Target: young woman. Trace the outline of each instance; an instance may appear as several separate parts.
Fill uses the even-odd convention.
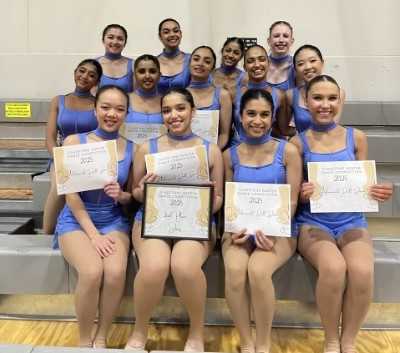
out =
[[[248,82],[246,86],[243,86],[236,96],[234,104],[235,108],[234,115],[234,126],[235,134],[232,141],[232,145],[236,144],[240,142],[244,134],[242,130],[239,110],[241,97],[248,89],[261,89],[270,93],[273,99],[274,106],[273,104],[272,120],[275,131],[273,131],[274,135],[287,134],[287,130],[286,103],[284,92],[271,86],[266,80],[269,64],[268,56],[265,48],[259,45],[255,45],[249,48],[248,48],[244,56],[244,67],[248,77]]]
[[[279,268],[292,256],[296,248],[296,237],[271,237],[258,230],[255,235],[251,236],[244,229],[237,234],[225,233],[223,239],[223,254],[225,266],[226,297],[235,325],[239,331],[241,352],[251,353],[256,352],[269,352],[271,345],[271,329],[274,310],[275,298],[272,275]],[[266,183],[291,184],[291,217],[295,213],[301,180],[301,158],[295,146],[285,141],[272,138],[271,134],[273,107],[272,95],[264,90],[250,89],[241,97],[240,112],[244,135],[241,143],[224,152],[225,181],[253,183]],[[254,310],[254,316],[256,327],[256,339],[253,343],[250,322],[250,301]],[[296,228],[292,221],[292,234],[296,235]],[[250,296],[247,289],[247,280],[250,287]]]
[[[158,91],[162,94],[173,88],[183,88],[187,87],[190,81],[189,63],[190,59],[190,54],[182,52],[179,47],[182,37],[182,32],[179,24],[175,19],[167,18],[160,22],[158,30],[160,40],[164,47],[163,51],[158,57],[161,68],[161,76],[158,85]]]
[[[292,58],[289,53],[294,41],[293,34],[293,28],[287,21],[276,21],[269,27],[269,36],[267,40],[271,52],[269,58],[270,63],[267,75],[267,82],[273,87],[286,91],[295,86],[295,74],[293,68],[293,63]]]
[[[141,218],[139,214],[136,218],[132,233],[132,239],[139,263],[139,271],[136,275],[134,285],[134,304],[136,319],[135,328],[126,346],[127,350],[144,349],[147,340],[148,324],[153,309],[159,301],[163,293],[165,282],[170,272],[174,279],[177,290],[188,312],[190,320],[189,335],[185,344],[184,351],[204,352],[203,333],[203,325],[206,295],[206,281],[202,267],[213,248],[215,240],[215,228],[212,241],[179,240],[175,242],[157,239],[141,239]],[[205,145],[208,151],[208,158],[210,179],[214,184],[214,192],[213,213],[218,211],[222,203],[223,166],[221,152],[217,146],[206,141],[193,134],[191,130],[191,121],[195,113],[194,101],[189,91],[185,89],[173,89],[162,98],[161,104],[164,121],[169,133],[140,146],[135,157],[134,182],[133,193],[136,200],[143,201],[143,192],[144,182],[158,180],[156,175],[146,173],[145,162],[145,154],[175,150],[199,145]]]
[[[66,137],[72,134],[82,133],[94,130],[97,126],[97,120],[94,113],[94,98],[90,91],[97,85],[102,74],[102,69],[99,63],[92,59],[84,59],[77,67],[74,72],[75,90],[71,93],[54,97],[51,102],[49,115],[46,130],[46,146],[51,156],[53,155],[53,148],[63,143]],[[58,215],[65,202],[65,198],[57,195],[54,168],[51,157],[50,163],[50,188],[44,208],[43,225],[44,234],[53,234]]]
[[[102,189],[69,194],[66,195],[66,204],[58,219],[54,241],[54,248],[60,247],[63,255],[68,263],[75,268],[78,274],[78,281],[75,294],[75,305],[79,328],[80,337],[79,344],[85,347],[106,347],[107,333],[120,302],[124,288],[129,245],[129,236],[130,226],[128,221],[122,214],[121,204],[128,204],[132,198],[131,192],[124,191],[124,187],[128,182],[132,162],[133,144],[118,136],[118,131],[126,116],[128,105],[128,97],[122,89],[116,86],[104,86],[97,91],[95,106],[95,111],[98,122],[98,128],[92,132],[69,136],[65,141],[64,145],[87,144],[115,139],[117,143],[118,159],[118,172],[117,181],[109,183]],[[96,331],[93,322],[99,312],[99,320]]]
[[[134,69],[136,88],[129,96],[130,100],[130,105],[128,114],[126,119],[126,123],[155,124],[163,124],[160,105],[161,96],[158,94],[157,86],[160,76],[160,66],[157,58],[148,54],[143,54],[135,60]]]
[[[240,87],[246,84],[247,80],[245,72],[237,67],[238,64],[243,57],[245,51],[245,47],[242,39],[235,37],[231,37],[226,40],[221,51],[221,66],[213,71],[213,82],[216,87],[222,87],[228,90],[231,96],[231,100],[234,101],[236,94]]]
[[[316,47],[312,45],[306,44],[297,49],[293,57],[293,61],[298,80],[301,85],[286,92],[288,112],[288,117],[293,116],[297,132],[303,132],[311,126],[312,120],[311,115],[305,103],[305,92],[307,83],[311,81],[315,77],[322,74],[324,63],[323,57],[320,50]],[[345,93],[343,89],[340,89],[341,103],[337,114],[335,120],[338,124],[345,99]]]
[[[232,101],[229,93],[226,89],[219,87],[215,87],[212,82],[211,73],[215,67],[216,60],[216,56],[213,50],[207,46],[200,46],[193,51],[191,55],[190,66],[191,81],[188,89],[194,98],[196,109],[201,110],[219,110],[219,124],[218,145],[221,150],[227,145],[231,129]]]
[[[374,263],[372,239],[368,233],[366,220],[362,213],[310,213],[309,200],[315,190],[315,185],[307,181],[307,174],[302,185],[300,195],[300,204],[296,218],[300,228],[299,251],[318,271],[318,278],[316,288],[316,297],[317,305],[325,333],[324,353],[355,353],[355,342],[357,334],[367,313],[372,298]],[[293,142],[298,148],[303,157],[304,167],[310,162],[367,160],[367,142],[365,134],[358,129],[346,128],[336,124],[335,119],[342,104],[339,86],[334,79],[326,75],[320,75],[309,81],[305,90],[305,101],[312,117],[312,121],[310,129],[293,138]],[[393,186],[389,184],[376,184],[369,189],[369,196],[379,201],[387,200],[392,194]],[[340,320],[342,329],[339,335]]]
[[[103,70],[103,74],[99,83],[99,87],[106,85],[115,85],[121,87],[124,91],[128,93],[132,92],[134,86],[133,83],[133,73],[132,69],[133,63],[133,59],[122,56],[122,52],[126,44],[128,36],[125,28],[118,24],[110,24],[105,27],[102,34],[102,39],[105,50],[105,55],[97,59],[102,66]]]

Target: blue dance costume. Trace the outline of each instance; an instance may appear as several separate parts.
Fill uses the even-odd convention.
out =
[[[155,113],[148,113],[135,111],[133,106],[131,105],[130,105],[127,116],[125,122],[128,123],[152,124],[163,124],[163,118],[161,112]]]
[[[118,231],[129,234],[130,230],[130,225],[128,219],[123,215],[121,206],[110,197],[106,195],[102,188],[97,190],[93,190],[81,192],[79,194],[84,204],[85,208],[98,231],[102,234],[107,234],[113,231]],[[60,214],[57,223],[53,241],[53,248],[59,248],[58,238],[64,234],[82,229],[68,205],[66,204]],[[132,161],[132,156],[133,142],[127,141],[123,160],[118,161],[118,182],[122,188],[127,182]],[[78,135],[81,144],[87,143],[87,133]]]
[[[298,211],[296,217],[298,225],[308,225],[315,226],[326,232],[334,238],[337,239],[344,233],[349,230],[359,228],[367,228],[367,223],[363,214],[359,212],[350,212],[346,213],[342,212],[328,213],[311,213],[309,201],[308,203],[299,205]],[[353,128],[346,128],[346,146],[344,149],[331,153],[322,153],[312,152],[310,149],[307,141],[306,132],[301,133],[299,136],[303,147],[304,175],[307,176],[307,162],[320,162],[343,161],[351,161],[356,160],[355,153],[355,146],[353,132]]]
[[[244,165],[240,163],[239,157],[237,149],[240,145],[233,146],[229,149],[233,174],[232,181],[236,182],[253,183],[286,184],[286,168],[284,164],[284,153],[287,142],[279,139],[271,138],[274,140],[280,142],[277,148],[272,162],[270,163],[258,166],[254,166]],[[292,236],[297,236],[297,228],[293,219],[291,227],[292,231]]]
[[[220,110],[221,107],[220,102],[221,87],[215,87],[214,91],[213,98],[211,105],[204,107],[196,107],[197,110]]]
[[[161,75],[157,87],[159,93],[164,94],[168,91],[173,88],[185,88],[189,85],[190,81],[190,73],[189,64],[191,55],[187,53],[183,53],[184,57],[183,67],[182,71],[176,74],[171,76]],[[164,54],[162,53],[158,57]]]
[[[124,90],[125,92],[129,93],[133,91],[133,61],[131,58],[127,58],[128,61],[127,66],[127,73],[124,75],[120,77],[114,78],[116,77],[111,77],[104,74],[101,76],[98,87],[100,88],[101,87],[107,85],[114,85],[118,86]],[[95,59],[99,61],[100,58]]]
[[[278,64],[284,61],[290,62],[290,65],[288,69],[288,77],[286,80],[279,83],[272,83],[268,81],[269,85],[272,87],[286,91],[290,89],[295,87],[295,81],[296,75],[293,64],[293,60],[292,56],[288,55],[284,57],[275,58],[271,56],[269,56],[270,61],[274,63]]]
[[[245,71],[242,70],[236,67],[233,68],[233,70],[229,68],[227,68],[222,65],[218,68],[215,70],[220,72],[227,76],[233,72],[235,72],[237,75],[235,79],[236,83],[235,85],[236,89],[236,93],[240,88],[242,86],[245,75]]]
[[[88,132],[93,130],[97,128],[98,123],[94,113],[94,109],[84,111],[80,111],[68,109],[65,105],[65,95],[60,95],[58,101],[57,129],[61,136],[62,142],[68,136],[74,134]]]
[[[294,87],[292,91],[292,106],[291,104],[296,129],[298,133],[300,133],[306,130],[311,126],[312,118],[310,113],[308,109],[299,105],[300,93],[300,91],[298,87]]]

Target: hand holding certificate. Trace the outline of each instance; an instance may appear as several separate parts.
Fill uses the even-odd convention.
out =
[[[212,186],[163,184],[145,183],[145,193],[144,212],[142,224],[142,237],[209,240],[211,232]]]
[[[308,180],[314,184],[314,191],[310,199],[311,212],[315,213],[324,212],[379,212],[378,202],[372,199],[369,194],[370,187],[376,183],[376,172],[375,161],[340,161],[336,162],[308,162]]]
[[[57,190],[58,195],[97,189],[101,189],[108,183],[117,180],[118,170],[118,158],[116,144],[115,140],[108,141],[59,147],[55,147],[53,150]]]
[[[289,237],[291,233],[290,191],[290,185],[284,184],[264,184],[248,183],[226,182],[225,198],[225,231],[235,233],[239,232],[246,227],[246,234],[255,234],[260,231],[269,236],[285,236]]]
[[[182,149],[174,150],[152,154],[145,155],[145,160],[147,173],[152,173],[158,176],[158,182],[183,183],[195,183],[201,184],[209,181],[209,173],[207,153],[206,149],[204,145],[198,145],[198,146]]]

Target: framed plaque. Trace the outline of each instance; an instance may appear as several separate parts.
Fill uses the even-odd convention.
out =
[[[213,186],[209,185],[178,184],[158,183],[146,183],[144,193],[144,205],[141,234],[145,238],[160,238],[179,239],[202,240],[209,240],[211,233],[212,208],[213,200]]]

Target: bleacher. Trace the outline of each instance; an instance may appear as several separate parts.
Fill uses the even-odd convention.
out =
[[[32,118],[8,121],[4,116],[3,101],[0,105],[0,195],[8,195],[0,200],[0,294],[66,294],[74,292],[76,281],[76,273],[63,259],[59,250],[51,250],[51,237],[38,234],[33,234],[41,229],[41,215],[49,184],[49,174],[44,172],[47,165],[48,154],[44,146],[44,132],[48,102],[32,101]],[[375,260],[375,278],[374,303],[400,303],[400,292],[397,287],[400,282],[400,192],[400,120],[400,103],[350,102],[345,105],[343,116],[343,124],[359,127],[367,133],[369,142],[369,158],[377,161],[378,181],[392,181],[395,185],[395,192],[393,198],[385,204],[380,205],[380,212],[376,214],[369,214],[370,230],[374,238]],[[315,270],[297,254],[274,275],[274,282],[278,299],[306,302],[314,302]],[[222,258],[219,252],[215,252],[209,259],[204,267],[207,278],[209,298],[224,298],[224,275]],[[127,276],[126,294],[131,296],[133,279],[137,270],[137,263],[132,255]],[[165,295],[175,295],[173,284],[169,281]],[[45,352],[35,348],[32,352]]]

